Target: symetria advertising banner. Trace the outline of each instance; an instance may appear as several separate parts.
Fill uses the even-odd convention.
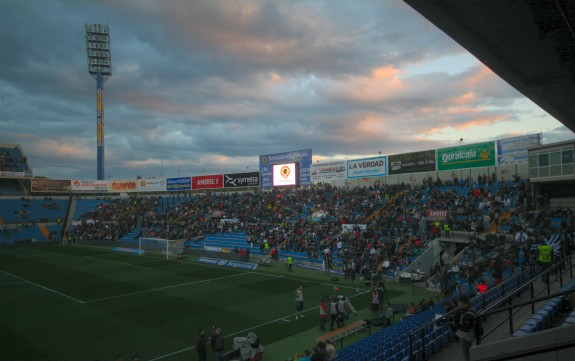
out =
[[[495,150],[495,142],[489,142],[479,143],[456,147],[437,149],[437,170],[441,171],[468,168],[484,167],[495,166],[496,155]]]
[[[260,183],[259,172],[248,172],[245,173],[224,174],[224,188],[250,187],[258,187]]]

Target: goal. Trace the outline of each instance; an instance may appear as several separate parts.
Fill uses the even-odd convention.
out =
[[[183,251],[183,245],[184,241],[180,240],[171,240],[160,238],[139,238],[138,243],[138,254],[140,255],[153,254],[165,256],[166,259],[176,259]]]

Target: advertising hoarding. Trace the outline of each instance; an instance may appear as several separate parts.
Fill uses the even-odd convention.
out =
[[[259,160],[260,176],[260,184],[262,188],[269,188],[273,187],[273,180],[272,176],[273,172],[273,165],[291,163],[299,163],[299,181],[301,186],[311,185],[311,175],[312,153],[312,149],[307,149],[305,150],[301,150],[289,152],[264,155],[260,156]]]
[[[441,221],[446,220],[449,215],[449,211],[447,210],[426,210],[426,220],[428,221],[432,221],[439,220]]]
[[[541,133],[501,139],[497,141],[497,165],[504,165],[524,163],[528,163],[528,148],[541,145]]]
[[[387,175],[387,156],[379,156],[381,157],[365,158],[366,159],[348,160],[347,163],[347,178],[361,178],[383,176]]]
[[[216,189],[223,188],[223,175],[219,174],[220,175],[216,175],[196,176],[192,177],[192,190],[203,189]]]
[[[166,190],[171,191],[185,191],[190,190],[192,189],[191,184],[191,177],[179,177],[175,178],[170,178],[166,179]]]
[[[71,180],[59,180],[39,178],[34,178],[31,182],[31,191],[34,192],[62,192],[60,193],[70,192],[71,188]]]
[[[102,180],[72,180],[71,188],[72,192],[87,192],[100,193],[104,193],[108,192],[108,181]]]
[[[153,178],[151,179],[138,179],[137,184],[138,182],[138,187],[139,191],[144,192],[159,192],[166,191],[166,180],[163,178],[159,178],[157,179]]]
[[[423,151],[392,155],[388,155],[389,167],[389,175],[410,173],[427,172],[431,172],[436,170],[435,157],[435,150],[426,150],[428,151]]]
[[[340,161],[334,161],[322,163],[318,163],[312,164],[312,181],[315,183],[320,182],[331,181],[339,179],[346,179],[346,163],[345,159]]]
[[[272,178],[274,187],[283,186],[294,186],[299,185],[298,183],[299,179],[298,174],[298,163],[288,163],[286,164],[281,164],[273,165],[273,174]]]
[[[112,180],[108,182],[108,192],[113,193],[136,192],[138,191],[138,187],[137,180],[135,179],[129,179],[125,180]]]
[[[249,173],[244,173],[224,174],[224,188],[250,187],[259,187],[260,181],[259,172],[247,172]]]
[[[438,149],[437,152],[437,170],[440,171],[468,168],[484,167],[495,166],[496,155],[495,150],[495,142],[491,141],[490,142],[486,142],[454,147]]]

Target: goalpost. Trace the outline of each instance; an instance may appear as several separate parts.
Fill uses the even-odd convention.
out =
[[[165,255],[166,260],[172,259],[176,259],[178,255],[182,253],[184,240],[170,240],[162,238],[157,238],[149,237],[151,238],[141,237],[138,241],[138,255],[152,254]]]

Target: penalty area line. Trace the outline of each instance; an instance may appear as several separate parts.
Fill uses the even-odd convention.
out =
[[[239,273],[231,275],[220,277],[195,281],[184,283],[167,286],[146,290],[135,292],[123,294],[86,301],[82,303],[91,303],[103,301],[125,297],[163,290],[168,289],[196,284],[209,282],[224,279],[246,275],[250,274],[249,272],[247,273]]]
[[[81,304],[82,304],[86,303],[83,301],[50,288],[31,281],[19,276],[13,274],[8,272],[2,271],[0,270],[1,273],[11,276],[20,280],[24,282],[24,283],[28,283],[48,291],[59,295],[77,302]]]

